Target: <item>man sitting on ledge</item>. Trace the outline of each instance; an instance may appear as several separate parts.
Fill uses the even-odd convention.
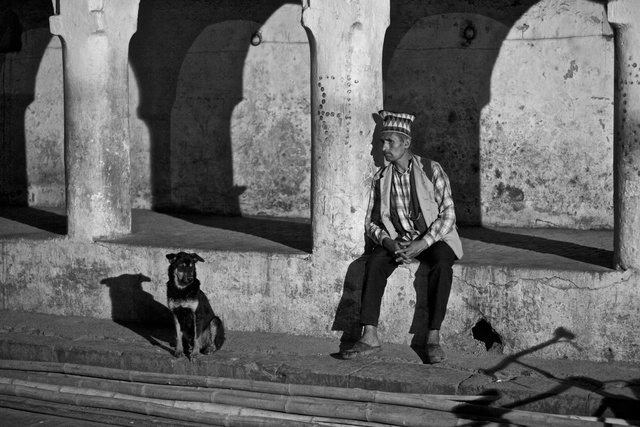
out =
[[[342,358],[351,359],[368,355],[380,350],[380,342],[377,333],[382,298],[390,275],[401,264],[408,264],[414,259],[427,264],[429,268],[427,280],[419,286],[427,286],[428,330],[425,351],[428,363],[438,363],[446,358],[440,344],[440,328],[445,315],[453,278],[452,266],[463,254],[461,242],[457,233],[455,212],[448,177],[437,162],[413,154],[411,150],[411,125],[415,117],[409,114],[380,111],[383,122],[380,139],[383,153],[388,165],[381,168],[374,176],[365,225],[367,235],[376,245],[368,258],[361,300],[360,323],[364,329],[363,334],[353,348],[342,352]]]

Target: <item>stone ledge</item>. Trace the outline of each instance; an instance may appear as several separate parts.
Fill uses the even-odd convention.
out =
[[[126,328],[113,324],[105,334],[106,340],[97,340],[86,338],[68,339],[79,334],[72,329],[76,318],[54,318],[59,327],[67,321],[72,327],[65,331],[63,336],[38,336],[22,333],[0,333],[0,357],[6,359],[48,361],[110,367],[120,369],[245,379],[264,381],[370,389],[388,391],[433,394],[490,394],[501,396],[493,405],[542,412],[581,415],[591,415],[595,413],[632,419],[640,419],[634,394],[640,384],[627,383],[610,386],[600,379],[603,375],[610,378],[639,375],[638,368],[625,365],[595,364],[588,362],[572,362],[570,370],[561,363],[551,363],[538,359],[519,359],[516,363],[521,367],[510,366],[497,372],[501,381],[480,372],[505,360],[499,356],[471,358],[451,354],[446,364],[431,366],[418,363],[396,345],[386,345],[380,356],[363,360],[345,361],[332,356],[331,350],[338,344],[310,338],[229,331],[229,346],[210,356],[203,356],[193,364],[184,359],[176,360],[164,349],[151,345],[141,337],[133,338]],[[22,322],[42,322],[47,316],[21,313]],[[256,349],[269,342],[279,349],[266,353]],[[108,320],[88,319],[87,323],[94,326],[109,323]],[[581,370],[590,371],[592,378],[578,376]],[[282,346],[286,342],[297,342],[295,349]],[[127,337],[121,340],[110,339],[112,333]]]

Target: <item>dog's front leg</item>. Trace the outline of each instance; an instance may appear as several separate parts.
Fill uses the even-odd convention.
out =
[[[184,356],[184,353],[182,341],[182,332],[180,323],[177,316],[174,313],[173,318],[174,318],[175,340],[175,347],[174,356],[177,358]]]
[[[192,348],[190,352],[190,361],[194,361],[199,354],[201,349],[199,336],[197,334],[198,329],[196,312],[194,309],[193,314],[193,343]]]

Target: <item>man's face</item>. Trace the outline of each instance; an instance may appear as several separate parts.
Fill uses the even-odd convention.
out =
[[[385,160],[392,163],[403,157],[409,148],[411,140],[396,132],[383,132],[381,135],[380,141],[382,145],[382,150]]]

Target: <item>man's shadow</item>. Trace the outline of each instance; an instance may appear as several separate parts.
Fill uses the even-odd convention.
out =
[[[152,295],[142,289],[142,282],[151,282],[151,279],[141,274],[123,274],[119,276],[103,279],[100,283],[108,287],[112,305],[112,320],[140,335],[153,345],[172,353],[174,351],[170,347],[174,339],[172,314],[168,308],[154,299]]]
[[[366,263],[369,255],[365,253],[349,265],[344,282],[342,295],[337,307],[335,317],[332,326],[332,330],[337,331],[342,331],[342,335],[340,341],[339,353],[332,356],[339,358],[339,354],[341,352],[352,347],[353,343],[360,338],[362,330],[359,320],[361,301],[360,301],[364,279]]]

